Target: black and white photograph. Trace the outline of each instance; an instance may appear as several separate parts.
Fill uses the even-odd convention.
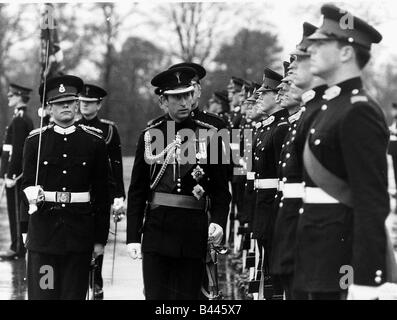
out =
[[[0,268],[0,300],[135,300],[143,308],[148,305],[153,318],[175,318],[212,315],[220,317],[239,316],[251,306],[258,308],[279,300],[397,300],[397,2],[392,0],[324,0],[179,1],[141,1],[0,2],[0,10]]]

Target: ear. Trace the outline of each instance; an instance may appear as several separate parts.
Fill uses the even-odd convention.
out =
[[[102,106],[102,102],[100,100],[97,104],[97,111],[99,111],[100,110]]]
[[[345,45],[347,46],[343,46],[340,50],[340,55],[339,53],[340,60],[343,64],[344,63],[349,61],[355,57],[355,53],[353,47],[349,45]]]
[[[168,100],[166,96],[165,95],[161,95],[159,98],[160,104],[165,107],[168,107]]]

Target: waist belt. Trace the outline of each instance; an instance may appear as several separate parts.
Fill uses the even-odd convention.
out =
[[[151,204],[155,205],[175,207],[188,209],[205,210],[206,206],[206,199],[202,198],[199,200],[192,196],[184,195],[172,194],[168,193],[154,192]]]
[[[321,204],[335,204],[340,203],[338,200],[334,198],[330,195],[320,188],[305,187],[305,195],[303,199],[304,203]]]
[[[279,184],[279,180],[277,179],[256,179],[254,183],[255,189],[278,189]]]
[[[4,144],[2,148],[3,151],[6,152],[12,152],[13,147],[12,146],[11,144]]]
[[[85,203],[90,201],[90,193],[88,192],[52,192],[44,191],[45,201],[47,202],[68,203]]]
[[[285,198],[304,198],[305,192],[304,186],[303,183],[287,183],[283,184],[283,188],[282,190],[284,199]]]

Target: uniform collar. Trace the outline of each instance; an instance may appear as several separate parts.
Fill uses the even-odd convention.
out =
[[[89,120],[90,119],[85,119],[83,116],[81,119],[81,123],[84,124],[88,125],[93,124],[100,122],[99,118],[97,117],[99,116],[95,116],[95,117]]]
[[[316,95],[316,92],[314,90],[310,90],[305,92],[304,92],[301,97],[302,103],[302,105],[306,105],[309,101],[313,100]]]
[[[54,125],[54,131],[59,134],[64,135],[68,135],[76,131],[76,126],[74,125],[72,125],[66,128],[63,128],[57,125]]]
[[[293,123],[299,120],[303,111],[304,110],[300,109],[299,110],[290,116],[289,117],[288,119],[289,123]]]
[[[275,119],[275,121],[280,120],[285,120],[289,117],[289,113],[287,109],[282,109],[270,115],[273,116]]]
[[[14,117],[17,116],[22,116],[23,114],[26,110],[27,106],[26,105],[22,105],[20,106],[16,108],[15,107],[14,113]]]
[[[336,85],[332,86],[325,90],[323,97],[326,100],[331,100],[346,92],[348,92],[356,89],[360,90],[363,86],[362,81],[360,77],[356,77],[344,81]]]

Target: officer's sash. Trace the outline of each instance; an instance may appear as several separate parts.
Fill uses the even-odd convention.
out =
[[[195,165],[196,167],[197,163],[192,163],[186,162],[188,163],[178,165],[177,163],[174,169],[174,164],[168,164],[164,172],[157,185],[161,182],[161,186],[167,186],[167,192],[172,192],[176,187],[178,182],[176,178],[179,177],[181,180]],[[183,155],[189,147],[189,145],[194,138],[190,136],[186,143],[181,144],[181,155]],[[212,137],[215,132],[212,130],[208,130],[208,137],[206,140],[206,147],[207,147],[212,138]],[[199,141],[199,129],[201,129],[196,127],[195,134],[197,141]],[[207,162],[208,160],[208,156],[207,154]],[[175,173],[173,172],[175,168]],[[196,148],[197,151],[197,145]]]
[[[304,166],[306,171],[310,177],[313,182],[327,193],[336,199],[340,202],[349,207],[353,207],[353,203],[350,189],[347,183],[340,178],[335,175],[323,166],[318,160],[312,152],[309,147],[308,140],[306,140],[303,156]]]

